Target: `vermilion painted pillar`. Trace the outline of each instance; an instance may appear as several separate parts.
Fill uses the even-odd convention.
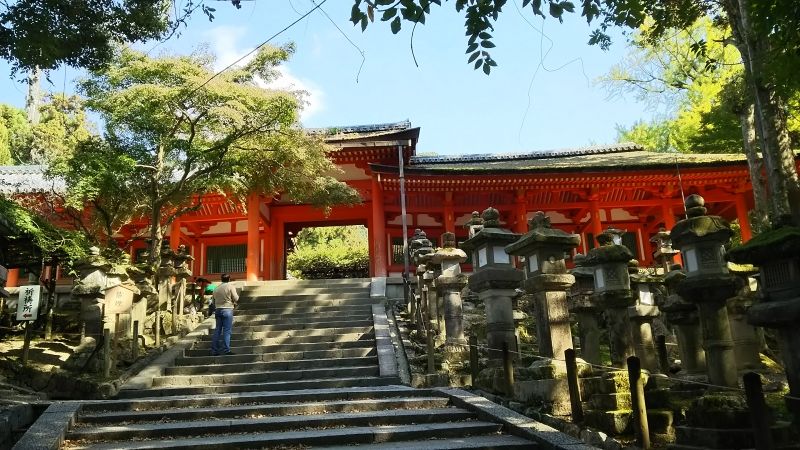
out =
[[[254,194],[249,194],[247,204],[247,246],[246,275],[248,281],[257,281],[259,277],[260,253],[260,232],[259,228],[260,218],[260,200],[258,195]]]
[[[453,205],[453,195],[452,191],[445,192],[444,215],[444,223],[445,231],[455,233],[455,221]]]
[[[735,200],[736,204],[736,209],[738,221],[739,221],[741,237],[743,243],[749,241],[752,237],[752,232],[749,221],[747,203],[743,193],[738,193]]]
[[[517,233],[523,234],[527,232],[527,209],[526,204],[525,191],[520,189],[517,192],[515,200],[515,221],[513,231]]]
[[[373,176],[371,190],[372,188],[372,206],[373,250],[374,269],[373,274],[377,277],[383,277],[387,276],[387,241],[385,225],[385,215],[383,193],[380,184],[375,176]]]
[[[264,224],[264,232],[260,235],[264,242],[264,251],[261,258],[264,265],[262,273],[263,280],[272,280],[272,250],[275,246],[272,242],[272,222],[268,222]]]
[[[593,198],[590,202],[590,213],[591,227],[594,240],[602,233],[602,224],[600,215],[599,200]],[[596,243],[589,243],[591,247],[596,246]]]
[[[6,285],[8,287],[18,287],[19,269],[15,268],[13,269],[9,269],[8,271]]]
[[[176,250],[180,244],[181,228],[181,224],[180,219],[177,218],[172,221],[170,231],[169,241],[171,249]]]

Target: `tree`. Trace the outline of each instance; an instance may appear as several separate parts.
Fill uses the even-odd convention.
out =
[[[302,229],[294,240],[294,248],[287,258],[287,267],[295,277],[304,279],[321,278],[367,277],[369,273],[369,250],[367,229],[362,226],[331,226],[329,227],[311,227]]]
[[[39,123],[33,125],[29,123],[23,110],[6,105],[0,105],[0,163],[33,164],[47,164],[54,160],[71,154],[79,143],[89,138],[92,133],[93,126],[88,121],[80,99],[75,96],[66,96],[54,93],[47,96],[39,108],[41,115]],[[5,154],[9,155],[3,160]]]
[[[19,70],[32,72],[37,68],[46,70],[65,65],[96,69],[108,63],[114,55],[115,44],[167,38],[176,32],[180,26],[184,25],[191,14],[199,9],[212,19],[215,9],[205,4],[203,0],[189,0],[182,2],[170,0],[17,0],[0,2],[0,56],[10,62],[14,72]],[[240,7],[240,0],[230,0],[234,6]]]
[[[274,79],[280,64],[288,59],[294,48],[289,46],[281,48],[263,47],[247,65],[213,76],[213,56],[204,53],[182,56],[153,58],[129,49],[121,50],[109,66],[95,71],[78,86],[88,109],[99,115],[104,124],[103,137],[78,146],[74,155],[56,165],[53,173],[67,179],[67,201],[74,207],[86,206],[109,236],[130,217],[149,218],[149,235],[153,248],[159,248],[166,228],[176,217],[200,208],[204,193],[220,191],[239,204],[251,193],[272,197],[281,194],[295,201],[305,201],[322,206],[360,202],[357,192],[326,174],[335,173],[335,167],[326,155],[328,148],[320,139],[303,132],[298,122],[301,93],[263,89],[258,83]],[[151,263],[158,263],[158,252],[151,252]]]
[[[9,105],[0,104],[0,164],[12,164],[14,160],[14,156],[20,153],[21,150],[27,146],[30,139],[30,128],[24,111]]]
[[[788,220],[800,227],[800,185],[793,152],[788,138],[786,93],[791,85],[799,82],[792,75],[800,64],[800,33],[800,4],[794,0],[774,0],[754,2],[750,0],[580,0],[581,15],[589,22],[598,26],[590,35],[588,42],[606,48],[612,43],[606,31],[611,27],[621,27],[626,30],[637,29],[651,19],[653,24],[646,38],[657,39],[679,30],[688,30],[699,18],[708,17],[715,23],[728,24],[732,31],[731,41],[741,53],[745,85],[754,102],[754,122],[767,173],[771,216],[774,225]],[[455,9],[465,15],[468,61],[488,74],[496,64],[489,50],[495,47],[490,34],[507,0],[454,0]],[[391,21],[391,32],[398,33],[403,21],[415,24],[424,24],[432,5],[442,6],[442,0],[355,0],[351,12],[351,21],[365,29],[378,13],[381,21]],[[545,12],[560,21],[565,13],[573,13],[576,8],[574,3],[564,0],[523,0],[523,6],[531,8],[533,14],[545,17]],[[700,56],[706,55],[706,42],[698,41],[693,49]]]

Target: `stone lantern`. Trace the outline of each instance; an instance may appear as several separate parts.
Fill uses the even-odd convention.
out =
[[[728,243],[733,234],[728,223],[719,216],[707,216],[703,198],[698,195],[690,195],[685,202],[687,218],[676,223],[671,232],[673,245],[681,251],[686,270],[686,277],[677,287],[678,293],[686,300],[698,305],[701,326],[703,333],[709,380],[712,384],[733,387],[738,386],[736,366],[726,301],[736,293],[736,281],[729,271],[725,260],[724,245]]]
[[[460,265],[468,258],[463,250],[456,248],[456,238],[454,233],[448,232],[442,235],[442,247],[435,252],[431,258],[432,262],[441,266],[441,273],[436,279],[436,286],[439,296],[443,299],[446,342],[442,348],[445,361],[451,365],[463,365],[464,357],[468,351],[467,341],[464,334],[463,313],[461,291],[467,283],[466,275],[462,274]]]
[[[487,324],[487,335],[490,363],[491,367],[500,367],[502,363],[502,348],[505,343],[516,357],[517,347],[513,316],[512,298],[522,278],[522,273],[513,266],[511,258],[504,250],[506,245],[517,240],[520,235],[500,227],[498,211],[491,207],[482,212],[483,228],[461,244],[462,249],[473,254],[474,272],[469,278],[468,283],[471,290],[476,293],[486,306]]]
[[[669,325],[674,326],[681,362],[682,375],[692,378],[705,378],[706,368],[706,359],[699,319],[697,306],[684,300],[677,292],[677,288],[686,277],[679,265],[672,265],[664,280],[670,294],[659,303],[659,308],[665,315]]]
[[[800,416],[800,355],[797,350],[800,346],[800,269],[800,227],[784,225],[760,234],[745,244],[731,251],[730,259],[737,263],[749,263],[760,267],[761,302],[752,305],[747,312],[749,322],[754,325],[777,329],[779,343],[790,391],[785,401],[795,417]]]
[[[636,354],[640,359],[643,368],[648,370],[652,373],[660,373],[660,366],[657,358],[652,328],[653,319],[661,314],[654,300],[659,293],[661,281],[659,278],[646,274],[638,274],[638,262],[632,259],[629,263],[632,290],[636,299],[636,304],[628,308],[629,318],[632,326],[631,330]]]
[[[417,286],[416,290],[417,294],[411,308],[412,323],[416,323],[419,315],[425,316],[428,302],[427,292],[425,285],[424,276],[427,270],[425,266],[426,255],[433,252],[432,245],[425,232],[417,228],[410,243],[412,261],[416,266]]]
[[[591,298],[594,291],[593,269],[585,266],[586,256],[578,253],[573,259],[576,267],[569,271],[575,278],[576,282],[572,286],[568,295],[568,310],[576,315],[578,327],[581,357],[590,364],[601,364],[600,351],[600,329],[598,321],[599,311]]]
[[[483,228],[484,220],[478,211],[473,211],[470,220],[465,223],[465,226],[468,230],[468,238],[471,238],[478,232]]]
[[[621,244],[622,230],[610,228],[596,237],[599,246],[589,251],[585,261],[585,266],[592,268],[594,279],[594,292],[591,299],[600,309],[604,311],[608,322],[612,364],[617,367],[624,368],[628,357],[634,355],[634,350],[627,308],[635,305],[635,299],[630,289],[630,282],[628,270],[628,262],[634,257],[630,250]]]
[[[657,234],[649,240],[656,246],[656,250],[653,255],[655,260],[665,273],[669,272],[670,268],[673,264],[674,256],[680,252],[672,247],[671,233],[663,228],[661,228]]]
[[[522,256],[526,258],[525,270],[527,278],[523,283],[524,290],[532,295],[535,303],[534,310],[536,315],[537,335],[540,355],[563,361],[565,351],[573,346],[566,293],[575,281],[575,277],[567,272],[565,261],[565,255],[580,244],[580,236],[551,228],[550,218],[540,211],[528,222],[529,231],[518,240],[506,246],[505,251],[512,255]]]
[[[74,268],[78,274],[77,279],[73,286],[71,293],[73,297],[80,299],[81,303],[81,318],[85,324],[85,331],[88,336],[98,337],[103,335],[103,308],[105,296],[104,292],[109,286],[108,274],[112,267],[111,263],[100,254],[100,249],[94,246],[89,248],[88,255],[75,263]]]

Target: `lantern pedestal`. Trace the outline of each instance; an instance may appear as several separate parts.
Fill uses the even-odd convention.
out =
[[[731,387],[738,387],[738,377],[733,342],[727,308],[726,301],[735,294],[735,281],[731,275],[719,275],[714,277],[707,275],[693,279],[688,278],[683,281],[678,288],[678,294],[698,305],[698,309],[707,364],[706,365],[709,381],[714,384]]]
[[[461,291],[467,283],[466,276],[460,274],[456,276],[439,276],[436,281],[437,288],[444,303],[445,342],[441,349],[445,362],[452,366],[454,365],[463,366],[468,358],[469,349],[467,340],[464,335],[463,314],[463,305],[461,295]]]
[[[537,339],[539,346],[539,354],[544,357],[555,358],[559,361],[557,365],[565,370],[563,360],[564,351],[573,347],[567,298],[567,291],[575,282],[574,276],[569,274],[540,274],[527,279],[523,284],[524,288],[534,299],[534,311],[536,315]]]
[[[747,311],[751,306],[755,304],[754,293],[751,294],[747,288],[747,292],[740,292],[738,295],[727,300],[726,305],[728,313],[734,347],[734,351],[737,364],[737,370],[740,372],[746,372],[756,370],[760,370],[762,366],[760,357],[761,341],[759,334],[758,329],[747,321]]]
[[[699,315],[695,305],[685,302],[677,295],[673,294],[669,296],[667,305],[662,307],[668,322],[675,327],[679,352],[681,359],[681,374],[693,378],[706,377],[706,355],[703,346],[702,332],[700,326]]]
[[[620,291],[608,291],[598,294],[593,295],[594,301],[604,312],[609,331],[610,354],[613,367],[627,368],[627,357],[635,355],[635,350],[634,343],[631,331],[632,325],[629,316],[628,308],[635,305],[635,299],[630,290],[624,290]]]
[[[593,271],[588,267],[584,267],[585,256],[580,254],[574,257],[576,267],[570,271],[577,281],[571,288],[568,297],[568,303],[569,311],[575,315],[577,320],[580,345],[580,356],[590,364],[601,364],[600,348],[601,332],[598,319],[600,312],[590,298],[594,290]]]
[[[652,322],[654,318],[660,315],[660,311],[656,306],[639,304],[628,308],[628,314],[631,325],[631,331],[635,349],[635,354],[640,359],[642,368],[648,370],[652,374],[661,372],[657,357],[652,329]]]

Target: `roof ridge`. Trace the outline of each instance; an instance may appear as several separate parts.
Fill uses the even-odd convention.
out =
[[[641,145],[631,142],[626,142],[610,145],[599,145],[576,148],[558,149],[517,153],[478,154],[462,155],[418,156],[411,156],[411,163],[423,163],[428,164],[462,162],[504,161],[528,159],[539,159],[558,158],[598,154],[620,153],[645,150]]]
[[[364,132],[399,130],[406,130],[412,127],[409,119],[404,121],[359,125],[336,126],[309,128],[304,128],[304,131],[310,134],[340,134]]]

